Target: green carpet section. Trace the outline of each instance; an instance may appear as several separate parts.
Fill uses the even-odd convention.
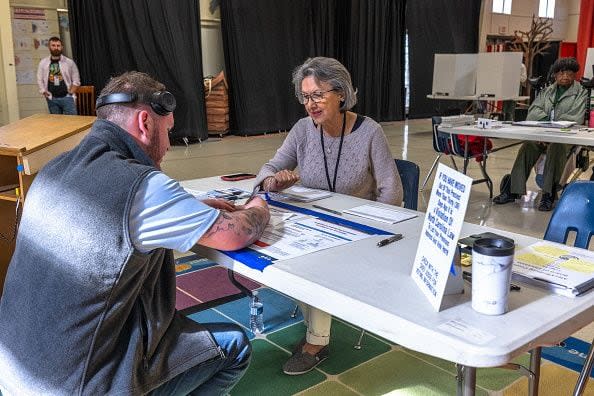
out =
[[[289,356],[289,355],[265,340],[257,339],[252,341],[253,350],[251,363],[247,372],[237,385],[232,389],[231,394],[236,395],[273,396],[292,395],[311,387],[326,380],[326,376],[317,370],[298,376],[291,376],[285,375],[282,371],[282,366]]]
[[[402,351],[392,351],[339,376],[340,381],[363,395],[383,395],[388,393],[392,396],[398,395],[415,396],[448,396],[456,394],[456,381],[454,376],[436,367],[429,365],[414,357]],[[486,391],[477,388],[476,395],[489,395]]]
[[[331,330],[329,357],[317,367],[324,372],[331,375],[337,375],[377,356],[390,350],[390,346],[367,334],[363,337],[361,350],[357,350],[353,348],[357,341],[361,331],[359,328],[355,328],[333,318]],[[294,346],[305,336],[306,327],[300,323],[266,336],[271,341],[292,352]]]
[[[479,368],[477,371],[477,386],[494,391],[500,391],[522,376],[519,371],[497,368]],[[414,356],[431,364],[441,368],[456,376],[456,367],[454,363],[417,352],[411,350],[405,349],[405,352]],[[511,362],[520,364],[527,368],[529,367],[530,355],[528,354],[524,354],[514,360]]]
[[[358,396],[358,393],[354,392],[342,384],[334,381],[329,380],[322,383],[299,394],[299,396]]]

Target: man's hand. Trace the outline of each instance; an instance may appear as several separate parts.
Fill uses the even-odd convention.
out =
[[[207,205],[211,207],[229,212],[233,212],[237,209],[234,203],[233,202],[222,199],[205,199],[201,201]]]
[[[43,94],[43,95],[45,98],[49,98],[50,94],[48,91],[44,91]]]
[[[262,184],[265,191],[279,191],[287,188],[295,184],[300,178],[297,172],[288,170],[281,170],[274,175],[265,179]]]

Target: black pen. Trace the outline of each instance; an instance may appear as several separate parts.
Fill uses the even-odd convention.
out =
[[[312,207],[331,213],[342,216],[342,213],[336,210],[331,209],[317,205],[313,204]]]
[[[402,239],[403,238],[402,234],[396,234],[390,237],[379,241],[377,244],[378,247],[382,247],[391,243]]]
[[[244,205],[247,205],[253,198],[257,196],[257,195],[260,191],[261,190],[260,185],[256,185],[253,190],[251,194],[248,198]]]

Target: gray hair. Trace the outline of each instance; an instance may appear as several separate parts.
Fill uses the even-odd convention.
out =
[[[296,68],[293,72],[292,79],[295,89],[295,94],[299,99],[301,96],[301,86],[303,79],[311,75],[317,83],[323,82],[328,84],[335,90],[341,93],[344,99],[341,103],[340,111],[344,112],[353,108],[357,102],[356,90],[353,88],[350,74],[346,68],[337,60],[333,58],[321,57],[309,58],[301,65]]]

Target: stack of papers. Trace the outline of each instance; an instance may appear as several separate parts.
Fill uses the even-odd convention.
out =
[[[474,124],[475,120],[473,115],[457,115],[455,116],[447,116],[441,117],[441,122],[440,126],[444,127],[448,127],[448,128]]]
[[[290,200],[301,202],[310,202],[326,198],[332,196],[332,192],[326,190],[322,190],[304,187],[299,185],[295,185],[291,187],[281,191],[280,194]]]
[[[561,244],[543,241],[534,244],[516,253],[512,273],[512,279],[529,284],[545,288],[557,294],[572,297],[579,296],[594,287],[594,252]]]
[[[569,128],[577,123],[576,122],[568,121],[520,121],[518,122],[513,122],[512,125],[540,127],[557,128]]]
[[[419,215],[404,210],[392,209],[366,204],[349,209],[345,210],[342,213],[358,216],[385,223],[393,224],[417,217]]]

